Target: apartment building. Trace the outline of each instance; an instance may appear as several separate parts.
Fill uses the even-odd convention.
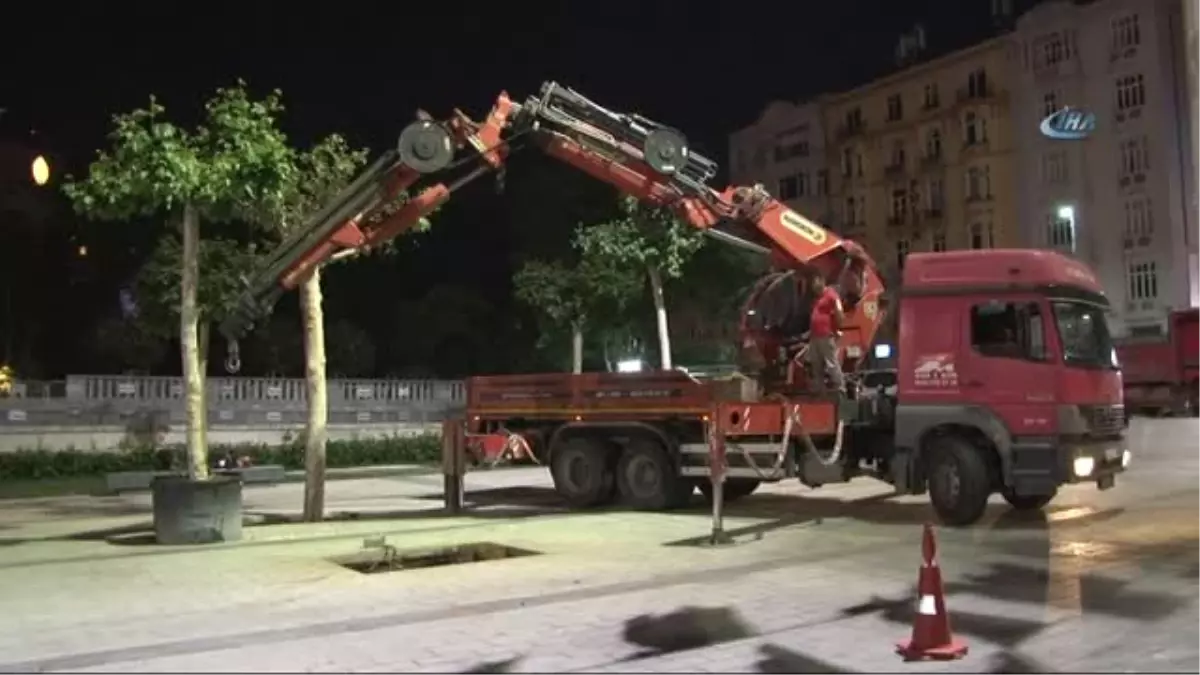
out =
[[[827,133],[831,201],[846,234],[866,245],[888,277],[899,273],[909,252],[1006,246],[1016,242],[1012,130],[1009,123],[1009,46],[1003,39],[994,39],[912,66],[848,92],[825,97],[820,101]]]
[[[1016,126],[1018,211],[1025,245],[1058,249],[1079,257],[1097,270],[1114,306],[1114,333],[1146,334],[1163,331],[1168,310],[1197,304],[1196,211],[1188,89],[1181,0],[1103,0],[1088,4],[1048,2],[1020,16],[1010,37],[1018,56],[1014,63],[1013,121]],[[1085,139],[1073,140],[1050,139],[1038,130],[1041,120],[1067,106],[1094,117],[1094,129]]]
[[[815,104],[778,101],[769,104],[756,122],[730,135],[730,182],[743,185],[762,184],[775,196],[784,201],[792,208],[813,220],[835,229],[837,224],[827,222],[829,214],[829,174],[826,162],[825,132],[819,106]]]

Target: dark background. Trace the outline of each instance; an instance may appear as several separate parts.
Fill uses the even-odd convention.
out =
[[[897,37],[919,21],[926,27],[930,56],[969,44],[994,32],[990,0],[853,0],[714,4],[647,0],[631,3],[322,3],[158,4],[135,8],[118,3],[65,8],[54,3],[23,5],[19,19],[5,21],[0,60],[0,135],[24,149],[9,147],[0,177],[28,183],[28,152],[51,156],[56,175],[82,171],[108,131],[112,115],[144,105],[152,92],[180,124],[192,124],[214,89],[242,78],[258,93],[279,87],[289,108],[283,126],[300,146],[335,131],[374,151],[390,146],[419,106],[439,116],[458,106],[476,117],[485,113],[501,89],[522,100],[549,78],[574,87],[608,108],[636,111],[682,129],[699,151],[725,163],[727,133],[752,122],[771,99],[799,99],[864,83],[890,70]],[[533,331],[511,298],[510,275],[523,256],[555,254],[589,206],[609,198],[600,186],[565,185],[561,171],[530,155],[515,164],[503,195],[482,184],[464,191],[439,215],[433,232],[399,258],[345,266],[327,276],[326,292],[329,320],[348,319],[366,331],[379,347],[375,375],[410,373],[448,376],[546,365],[529,360]],[[80,223],[54,195],[52,227],[15,227],[28,209],[11,188],[1,194],[0,245],[9,297],[0,297],[0,351],[32,377],[111,369],[88,343],[93,324],[117,309],[117,292],[148,251],[157,224]],[[453,349],[411,345],[413,306],[435,290],[461,304]],[[170,352],[155,369],[173,373],[178,361]],[[280,310],[294,312],[292,298]]]

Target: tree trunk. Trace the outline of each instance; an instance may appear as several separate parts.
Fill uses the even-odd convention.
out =
[[[655,310],[661,360],[661,369],[666,370],[672,370],[671,348],[667,312],[665,302],[663,283],[660,272],[656,267],[648,267],[647,271],[649,277]]]
[[[198,330],[199,316],[197,300],[199,241],[199,215],[193,205],[184,205],[181,230],[182,245],[180,323],[180,340],[187,420],[187,450],[190,479],[201,480],[209,478],[208,449],[205,443],[205,412],[204,379],[200,361],[200,343]]]
[[[304,330],[306,365],[305,369],[307,404],[307,416],[305,434],[305,480],[303,518],[306,522],[318,522],[322,520],[325,508],[325,485],[328,408],[326,372],[326,358],[320,273],[318,267],[300,288],[302,318]]]
[[[199,430],[201,447],[205,448],[206,466],[207,464],[207,440],[208,418],[207,381],[210,325],[204,317],[198,317],[197,322],[198,346],[198,369],[200,374],[202,397],[202,403],[200,407],[200,421]]]
[[[572,372],[580,375],[583,371],[583,323],[576,323],[572,325]]]

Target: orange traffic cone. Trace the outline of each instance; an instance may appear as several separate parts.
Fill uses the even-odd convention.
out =
[[[969,649],[966,643],[954,637],[951,631],[949,619],[946,611],[941,577],[936,558],[936,545],[932,525],[926,524],[924,528],[922,547],[923,562],[919,572],[918,591],[919,599],[911,639],[897,645],[897,652],[907,661],[926,659],[952,660],[964,657]]]

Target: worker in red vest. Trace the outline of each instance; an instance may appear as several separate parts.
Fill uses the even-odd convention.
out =
[[[817,393],[824,393],[826,389],[827,376],[835,391],[839,393],[844,390],[844,378],[839,361],[837,339],[841,334],[841,328],[844,317],[841,298],[836,290],[828,285],[820,273],[812,275],[811,290],[814,298],[810,321],[808,348],[808,358],[813,379],[812,386]]]

